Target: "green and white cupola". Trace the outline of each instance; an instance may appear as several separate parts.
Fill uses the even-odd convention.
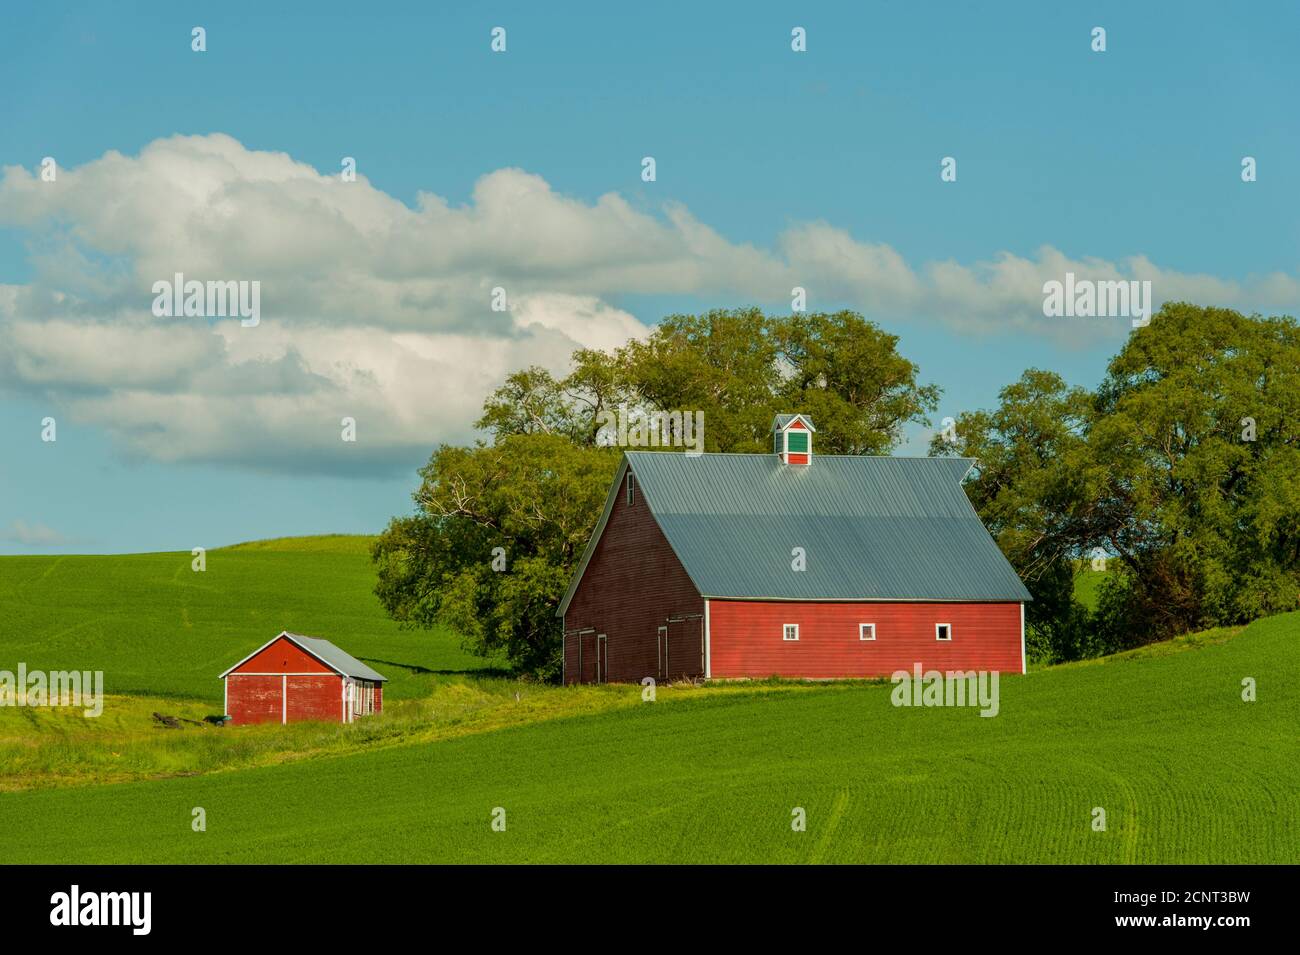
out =
[[[802,414],[779,414],[774,417],[773,426],[774,451],[784,464],[806,466],[811,464],[812,456],[812,437],[816,430],[810,418]]]

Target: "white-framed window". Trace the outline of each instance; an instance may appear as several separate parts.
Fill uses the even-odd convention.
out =
[[[859,623],[859,639],[863,641],[874,641],[876,638],[876,625],[873,623]]]
[[[799,624],[783,624],[783,641],[799,641]]]
[[[952,627],[950,623],[935,623],[936,640],[946,642],[952,641]]]
[[[635,482],[633,474],[629,472],[626,478],[626,502],[629,507],[635,504]]]

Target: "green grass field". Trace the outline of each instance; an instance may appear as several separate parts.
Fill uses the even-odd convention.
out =
[[[1106,578],[1106,572],[1093,570],[1084,561],[1074,577],[1074,596],[1076,600],[1089,610],[1096,610],[1099,602],[1101,585]]]
[[[889,684],[753,684],[663,688],[651,704],[633,687],[556,688],[464,673],[425,674],[383,716],[347,727],[317,725],[166,731],[149,725],[150,700],[130,697],[111,703],[97,722],[62,712],[0,711],[0,770],[30,778],[0,794],[8,862],[1140,862],[1300,862],[1300,752],[1296,730],[1300,713],[1300,613],[1090,661],[1003,679],[998,717],[982,719],[974,709],[895,708]],[[300,542],[279,547],[252,546],[209,554],[209,576],[221,560],[232,560],[199,600],[185,578],[151,589],[135,560],[188,569],[188,555],[46,559],[46,579],[32,559],[0,558],[4,593],[57,597],[53,576],[76,586],[80,608],[98,607],[104,624],[77,627],[119,636],[85,644],[131,670],[135,687],[176,694],[171,711],[201,710],[206,693],[182,700],[204,677],[197,647],[180,660],[195,672],[171,673],[163,648],[177,636],[177,607],[202,608],[201,632],[233,649],[246,613],[258,629],[288,610],[306,613],[296,585],[307,577],[338,589],[313,605],[315,624],[279,623],[345,642],[363,638],[434,671],[470,670],[448,636],[400,633],[371,611],[368,570]],[[40,621],[39,606],[0,622],[0,664],[90,666],[64,632],[80,620],[66,607],[45,631],[56,643],[46,656],[18,623]],[[142,611],[167,629],[130,628],[132,594],[168,592]],[[219,579],[245,589],[269,571],[278,582],[224,594]],[[1258,683],[1258,702],[1242,702],[1241,683],[1248,676]],[[207,832],[191,831],[192,808],[206,810]],[[806,810],[807,831],[791,831],[794,808]],[[1095,806],[1106,810],[1106,831],[1091,827]],[[498,806],[507,813],[504,833],[489,825]],[[76,575],[60,568],[84,560]]]
[[[374,579],[368,555],[369,537],[332,536],[265,541],[208,551],[205,572],[193,572],[189,552],[117,556],[0,557],[0,662],[24,660],[30,669],[104,670],[105,692],[209,700],[213,714],[221,710],[222,686],[218,674],[285,629],[334,641],[391,679],[387,691],[391,699],[411,698],[427,692],[434,674],[482,670],[490,664],[460,649],[459,641],[451,634],[404,631],[386,617],[373,591]]]

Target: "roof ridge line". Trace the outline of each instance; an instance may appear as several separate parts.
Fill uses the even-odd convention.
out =
[[[959,461],[964,460],[973,461],[977,459],[969,456],[902,455],[834,454],[819,452],[815,455],[817,459],[865,459]],[[779,459],[780,455],[770,452],[701,452],[694,454],[681,450],[680,455],[687,457],[755,457]],[[652,451],[644,449],[624,449],[624,454],[664,455],[664,451]]]

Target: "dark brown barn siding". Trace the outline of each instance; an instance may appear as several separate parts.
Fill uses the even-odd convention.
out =
[[[704,603],[671,548],[638,490],[631,506],[627,504],[625,477],[603,533],[564,617],[565,682],[591,682],[596,679],[597,635],[606,634],[607,671],[602,677],[609,682],[637,682],[648,676],[660,680],[704,675],[701,650]],[[668,669],[665,673],[658,627],[669,627]],[[579,663],[579,640],[581,644],[581,667]]]

